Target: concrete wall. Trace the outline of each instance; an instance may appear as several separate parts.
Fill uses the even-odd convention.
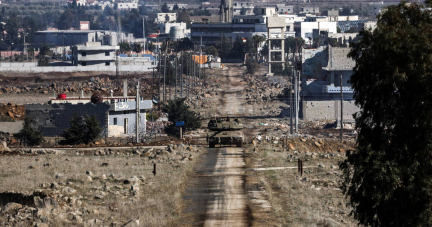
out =
[[[61,136],[64,130],[70,127],[70,119],[76,114],[83,117],[86,113],[91,116],[95,114],[101,126],[105,131],[102,133],[106,133],[108,122],[108,112],[110,105],[103,103],[92,104],[91,102],[86,104],[79,104],[75,105],[71,104],[55,104],[51,105],[45,104],[32,104],[26,105],[26,116],[30,117],[35,123],[45,136],[51,137],[56,136]]]
[[[302,101],[302,109],[303,119],[308,121],[321,120],[335,120],[340,119],[340,100],[331,100],[329,101]],[[353,120],[353,114],[361,110],[359,107],[355,106],[354,101],[344,101],[343,106],[344,110],[344,119],[349,120]]]
[[[24,123],[24,121],[18,121],[14,122],[0,122],[0,131],[2,132],[6,132],[12,134],[18,133],[22,128]]]
[[[5,63],[1,62],[0,65],[0,72],[12,72],[33,73],[56,72],[87,72],[91,71],[104,72],[116,72],[116,67],[113,61],[110,66],[101,65],[91,66],[50,66],[38,67],[36,62]],[[148,64],[146,65],[119,65],[119,72],[149,72],[153,71],[153,65]]]

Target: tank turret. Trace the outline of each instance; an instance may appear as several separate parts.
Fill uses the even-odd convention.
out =
[[[215,118],[210,120],[208,124],[208,129],[212,130],[213,131],[225,131],[238,130],[243,129],[243,125],[240,119],[227,117],[228,118]]]

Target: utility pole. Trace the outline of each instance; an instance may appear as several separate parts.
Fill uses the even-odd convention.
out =
[[[294,82],[294,98],[295,114],[295,132],[297,135],[298,131],[298,103],[297,101],[298,97],[297,92],[298,94],[297,77],[297,71],[295,71]]]
[[[145,54],[146,53],[145,50],[146,45],[145,30],[145,19],[143,16],[143,53]]]
[[[174,91],[175,95],[174,98],[178,97],[177,96],[177,89],[178,73],[178,57],[176,52],[175,59],[175,93]]]
[[[139,137],[140,119],[140,91],[139,80],[136,86],[136,143],[139,143]]]
[[[166,58],[167,53],[165,50],[164,63],[164,67],[163,82],[163,102],[165,105],[166,101]]]
[[[183,55],[183,49],[181,52],[181,64],[180,79],[180,97],[183,98],[183,62],[184,64]]]
[[[340,87],[341,93],[340,91],[341,97],[341,101],[340,99],[341,103],[340,102],[341,109],[341,121],[340,138],[341,142],[343,142],[343,82],[342,73],[340,76]]]

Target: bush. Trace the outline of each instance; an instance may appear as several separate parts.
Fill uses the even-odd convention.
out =
[[[34,146],[38,145],[44,141],[43,136],[41,131],[33,128],[32,123],[33,125],[33,121],[28,117],[26,117],[24,123],[23,129],[18,133],[17,137],[21,139],[26,145],[30,146]]]
[[[63,134],[66,140],[66,144],[88,144],[96,140],[100,135],[103,129],[99,126],[99,122],[95,115],[90,116],[86,114],[84,117],[75,114],[72,118],[70,122],[72,126],[70,128],[65,130]]]

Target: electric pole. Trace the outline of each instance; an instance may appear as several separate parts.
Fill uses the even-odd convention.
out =
[[[136,86],[136,143],[139,143],[139,137],[140,119],[140,93],[139,95],[140,91],[139,80]]]
[[[341,73],[340,78],[340,87],[341,93],[340,91],[341,101],[340,99],[341,103],[340,102],[341,109],[341,121],[340,138],[341,142],[343,142],[343,77]]]
[[[145,54],[146,53],[145,50],[146,45],[145,30],[145,19],[143,16],[143,53]]]

